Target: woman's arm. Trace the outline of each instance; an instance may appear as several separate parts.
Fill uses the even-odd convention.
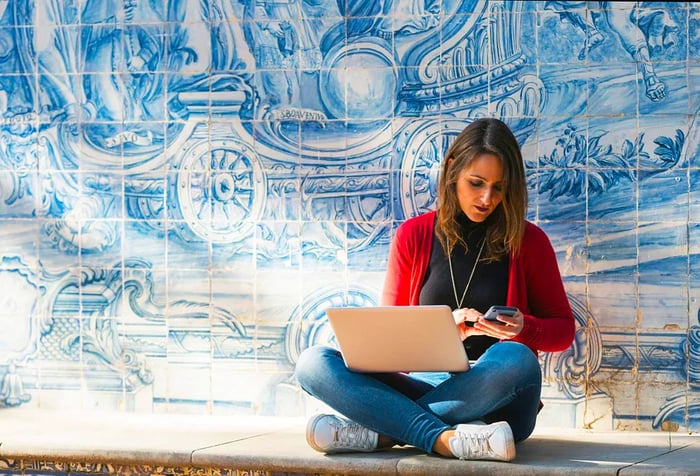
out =
[[[561,277],[555,252],[546,234],[536,226],[529,224],[520,255],[517,273],[514,277],[517,284],[511,279],[511,287],[525,288],[508,297],[513,300],[512,305],[519,307],[524,315],[524,326],[521,332],[511,340],[523,343],[534,350],[549,352],[562,351],[569,347],[573,341],[575,330],[575,322]]]
[[[404,222],[397,228],[391,245],[381,301],[382,305],[418,305],[420,291],[430,258],[432,245],[435,212],[428,213],[414,217]]]
[[[409,251],[409,241],[410,237],[403,226],[399,226],[392,241],[389,254],[381,301],[381,305],[410,305],[410,288],[412,263]]]

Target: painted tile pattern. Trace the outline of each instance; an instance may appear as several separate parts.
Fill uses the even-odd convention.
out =
[[[698,267],[700,224],[699,147],[700,8],[691,2],[526,2],[471,0],[82,0],[0,0],[0,192],[1,286],[0,402],[4,407],[94,408],[149,412],[300,415],[314,408],[292,379],[295,360],[304,347],[333,340],[323,312],[328,305],[377,303],[392,232],[402,220],[433,207],[440,158],[456,134],[475,117],[499,116],[513,127],[526,156],[530,195],[529,218],[546,230],[555,246],[579,327],[571,349],[541,358],[546,377],[544,421],[561,425],[629,429],[700,427],[700,343]]]
[[[103,475],[107,474],[114,475],[167,476],[292,476],[293,473],[268,471],[261,469],[247,469],[213,468],[148,465],[146,464],[136,465],[84,462],[65,462],[30,460],[16,460],[0,459],[0,473],[4,476],[40,476]],[[330,474],[307,474],[294,473],[297,476],[334,476]]]

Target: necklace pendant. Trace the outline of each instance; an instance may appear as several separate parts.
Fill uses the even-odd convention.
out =
[[[477,256],[461,298],[458,297],[455,278],[452,265],[451,254],[448,257],[448,263],[449,267],[452,286],[454,294],[455,302],[457,306],[457,309],[461,309],[468,290],[470,286],[473,277],[485,244],[485,237],[481,243]],[[448,249],[449,247],[449,241],[448,243]]]

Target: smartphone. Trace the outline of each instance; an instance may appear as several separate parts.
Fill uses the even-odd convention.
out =
[[[483,317],[487,320],[495,322],[495,323],[504,324],[503,322],[498,320],[497,317],[499,315],[512,316],[518,311],[518,307],[505,306],[495,305],[490,307]]]

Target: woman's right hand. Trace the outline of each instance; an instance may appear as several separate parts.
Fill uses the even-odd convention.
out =
[[[475,335],[481,335],[484,333],[474,328],[473,324],[483,315],[475,309],[469,308],[463,308],[461,309],[457,309],[452,312],[454,320],[457,326],[461,340],[463,341],[468,337]]]

